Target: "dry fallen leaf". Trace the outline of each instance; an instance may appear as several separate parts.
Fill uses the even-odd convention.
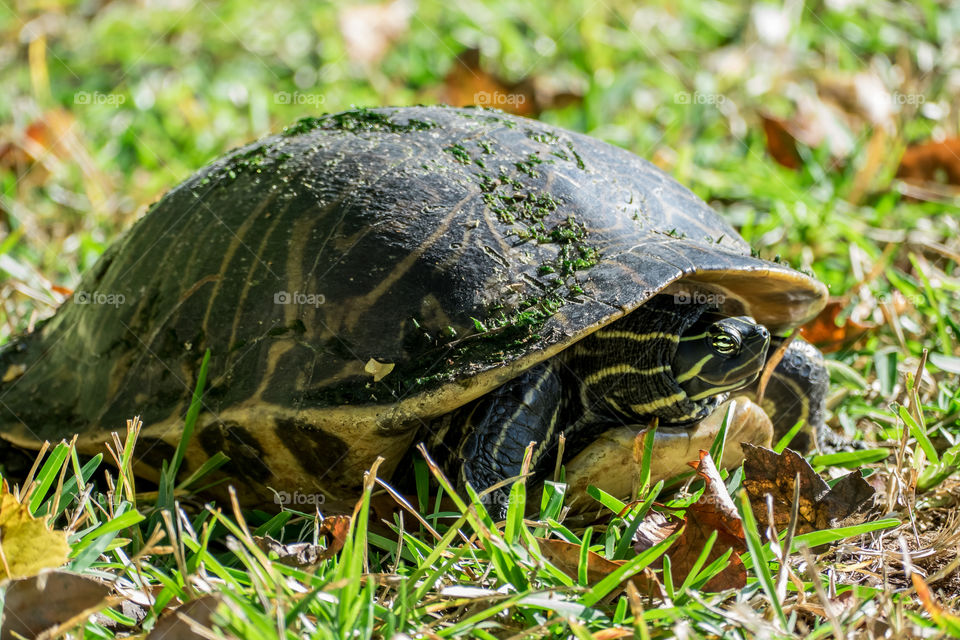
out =
[[[350,516],[342,515],[336,515],[334,516],[328,516],[322,521],[318,535],[327,539],[327,551],[331,556],[341,550],[345,543],[350,528],[351,520]]]
[[[61,566],[67,561],[70,550],[66,532],[51,529],[47,522],[48,518],[36,518],[30,513],[28,505],[20,502],[10,492],[5,480],[0,490],[0,573],[0,579],[11,578],[24,578],[36,575],[42,570]]]
[[[729,548],[733,549],[728,566],[703,586],[704,591],[719,591],[732,588],[743,588],[746,583],[746,570],[738,555],[746,550],[742,521],[713,460],[706,451],[700,451],[700,461],[689,463],[705,482],[704,492],[701,498],[687,508],[684,531],[671,549],[670,554],[674,584],[681,584],[686,578],[703,549],[712,532],[716,531],[718,536],[707,559],[707,565],[725,553]]]
[[[395,363],[383,363],[378,361],[371,357],[365,365],[365,372],[373,376],[374,382],[378,382],[391,373],[395,366]]]
[[[510,82],[481,68],[480,53],[479,49],[469,49],[459,55],[444,80],[442,101],[454,106],[476,105],[496,108],[521,116],[536,117],[540,112],[532,82],[528,78],[518,82]]]
[[[761,114],[761,118],[766,139],[767,151],[776,162],[790,169],[797,169],[803,163],[796,148],[797,139],[789,130],[787,124],[784,120]]]
[[[768,153],[780,164],[792,169],[798,169],[803,163],[798,149],[798,145],[814,148],[826,147],[830,152],[832,168],[841,166],[854,150],[854,140],[841,110],[835,106],[824,101],[817,95],[799,91],[795,97],[796,109],[789,119],[783,119],[764,112],[759,113],[765,133]]]
[[[768,525],[766,494],[773,496],[773,526],[778,530],[786,528],[790,523],[796,475],[800,475],[799,514],[796,533],[801,534],[814,531],[853,525],[865,521],[876,491],[863,477],[860,469],[841,478],[832,488],[819,476],[802,456],[787,448],[781,455],[770,449],[743,444],[746,457],[744,464],[744,486],[748,493],[755,516],[760,523]]]
[[[72,125],[72,115],[61,108],[49,111],[27,125],[19,136],[5,130],[0,141],[0,168],[10,169],[19,172],[51,153],[61,158],[67,155],[60,139],[64,131]]]
[[[746,583],[746,571],[737,554],[746,550],[742,522],[714,463],[706,451],[700,451],[700,461],[690,463],[707,484],[701,499],[688,507],[684,522],[670,521],[660,512],[650,511],[638,527],[634,539],[634,551],[641,553],[666,539],[682,526],[685,530],[669,550],[674,584],[682,584],[702,551],[706,541],[715,530],[719,534],[707,559],[707,565],[733,547],[734,551],[727,567],[704,585],[704,591],[718,591],[731,588],[742,588]],[[545,557],[558,568],[572,577],[577,578],[580,559],[580,546],[566,541],[538,538],[538,544]],[[609,560],[593,552],[587,552],[587,579],[589,584],[595,584],[623,565],[626,560]],[[619,586],[624,590],[630,582],[643,594],[659,595],[658,581],[654,570],[663,567],[660,559]]]
[[[847,306],[847,301],[841,297],[830,300],[821,312],[813,319],[800,328],[800,335],[807,341],[818,347],[822,352],[834,352],[854,342],[876,326],[869,324],[863,324],[853,319],[852,315],[840,324],[837,319]]]
[[[481,64],[479,49],[470,49],[460,53],[444,80],[444,84],[439,96],[439,101],[455,106],[466,106],[473,105],[495,108],[526,117],[536,117],[545,109],[559,108],[582,101],[582,94],[572,86],[570,81],[554,76],[532,77],[524,78],[517,82],[512,82],[484,69]]]
[[[306,542],[300,543],[284,544],[268,536],[264,537],[255,536],[254,540],[258,547],[265,552],[276,554],[278,562],[294,567],[303,568],[311,567],[332,557],[341,550],[345,542],[349,530],[350,520],[349,516],[329,516],[323,520],[319,532],[321,537],[325,537],[329,540],[326,548]]]
[[[914,184],[922,184],[926,182],[944,182],[954,185],[960,185],[960,138],[951,138],[941,141],[933,141],[908,147],[903,154],[896,176]]]
[[[704,585],[704,591],[718,591],[731,588],[742,588],[746,583],[746,572],[738,554],[746,550],[742,522],[715,465],[707,452],[701,451],[701,461],[690,463],[707,484],[703,496],[686,510],[686,519],[682,522],[669,520],[659,512],[651,511],[640,524],[634,537],[634,549],[638,554],[665,540],[682,526],[683,532],[669,551],[674,584],[681,584],[686,578],[702,551],[707,540],[715,530],[718,536],[707,559],[707,565],[730,549],[734,550],[728,566]],[[538,540],[545,556],[560,569],[575,577],[579,563],[580,545],[554,540]],[[588,581],[593,584],[621,566],[625,561],[611,561],[593,553],[588,553]],[[663,566],[659,560],[631,580],[639,592],[651,595],[658,595],[656,574],[652,571]]]
[[[152,630],[147,636],[145,640],[200,640],[209,637],[203,630],[211,628],[213,624],[213,615],[223,601],[221,594],[212,593],[187,602],[161,616]]]
[[[13,581],[7,587],[4,602],[1,640],[10,640],[21,637],[31,638],[36,637],[44,631],[63,624],[103,603],[110,593],[110,587],[91,578],[65,572],[46,572],[38,576]]]
[[[960,636],[960,616],[949,612],[936,602],[927,584],[919,574],[914,571],[911,575],[912,582],[919,598],[924,608],[938,626],[942,629],[949,632],[951,636],[956,637]]]
[[[538,545],[544,556],[556,567],[574,579],[578,577],[579,562],[581,549],[580,545],[561,540],[541,538],[537,538]],[[626,560],[609,560],[594,552],[587,551],[587,582],[591,585],[598,583],[625,564]],[[653,595],[658,593],[655,589],[657,582],[652,571],[649,567],[630,578],[617,588],[616,593],[626,588],[627,582],[632,582],[641,593]]]
[[[635,536],[634,550],[640,553],[673,533],[680,526],[684,527],[683,533],[669,551],[674,584],[681,584],[686,578],[702,552],[709,537],[716,530],[717,538],[707,558],[707,564],[724,554],[730,547],[734,550],[727,567],[703,586],[704,591],[719,591],[731,588],[742,588],[746,583],[746,572],[738,554],[746,550],[742,522],[734,504],[728,493],[717,468],[708,452],[700,450],[700,461],[689,462],[705,483],[705,490],[699,500],[688,507],[684,522],[666,522],[661,515],[651,512],[640,526]],[[659,560],[652,567],[663,568]]]

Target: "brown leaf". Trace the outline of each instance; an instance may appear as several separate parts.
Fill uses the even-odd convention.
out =
[[[960,138],[951,138],[941,141],[933,141],[908,147],[902,156],[896,176],[908,182],[919,184],[926,182],[946,182],[953,185],[960,185]]]
[[[661,542],[674,533],[683,523],[677,520],[669,520],[661,512],[650,510],[638,526],[633,538],[635,550],[639,553]]]
[[[210,629],[213,625],[213,615],[223,600],[219,594],[208,594],[187,602],[161,616],[155,626],[147,636],[145,640],[201,640],[207,637],[200,632],[203,628]]]
[[[555,76],[529,77],[513,82],[483,68],[481,64],[480,51],[474,48],[466,50],[459,55],[445,78],[439,97],[439,101],[455,106],[468,106],[473,105],[495,108],[525,117],[537,117],[543,110],[563,107],[582,102],[582,92],[575,88],[572,81]]]
[[[779,163],[789,168],[796,169],[803,163],[797,145],[813,148],[826,148],[831,156],[830,168],[838,168],[844,164],[855,148],[856,131],[860,126],[852,123],[841,108],[818,95],[794,85],[797,94],[793,100],[794,108],[788,120],[763,112],[759,113],[766,136],[768,152]]]
[[[562,571],[572,578],[577,579],[581,549],[580,545],[561,540],[541,538],[537,538],[538,545],[545,558]],[[626,560],[609,560],[594,552],[588,550],[587,557],[587,580],[590,585],[596,584],[625,564]],[[656,589],[657,581],[649,566],[641,572],[633,576],[619,586],[615,591],[617,593],[626,587],[627,582],[632,582],[640,592],[649,595],[659,594]]]
[[[573,578],[577,578],[580,556],[581,546],[564,540],[537,538],[538,546],[545,557],[553,564]],[[608,560],[594,552],[588,551],[587,558],[587,579],[590,584],[598,582],[624,564],[623,560],[617,561]]]
[[[11,582],[7,588],[4,602],[1,640],[10,640],[21,637],[32,638],[47,630],[59,626],[105,602],[111,589],[106,585],[91,578],[67,572],[46,572],[40,575]]]
[[[841,298],[835,298],[830,300],[821,312],[813,319],[800,328],[800,335],[808,342],[812,343],[824,352],[834,352],[855,341],[876,326],[869,324],[863,324],[853,319],[852,315],[840,324],[837,320],[846,307],[847,301]]]
[[[723,533],[742,540],[744,536],[742,522],[717,468],[708,452],[701,450],[699,462],[690,462],[690,466],[695,468],[698,475],[706,482],[705,491],[699,500],[687,509],[688,520],[691,513],[697,516],[697,519]]]
[[[344,7],[339,13],[339,29],[344,40],[347,56],[353,61],[369,66],[373,65],[380,61],[392,45],[408,30],[410,21],[415,9],[413,0],[392,0],[379,4],[361,4]]]
[[[326,557],[331,557],[340,551],[343,547],[346,541],[349,532],[351,521],[350,516],[342,515],[336,515],[332,516],[328,516],[323,520],[319,529],[319,536],[327,539],[327,544],[325,553],[330,554]]]
[[[268,554],[272,553],[277,556],[277,561],[283,564],[300,568],[309,568],[335,556],[344,546],[349,531],[350,517],[343,515],[327,516],[322,522],[319,531],[319,537],[328,539],[326,547],[305,542],[285,544],[268,536],[264,537],[254,536],[253,540],[258,547]]]
[[[857,524],[864,521],[873,502],[875,491],[863,477],[860,469],[845,476],[831,488],[813,469],[801,455],[789,449],[780,454],[766,448],[743,444],[746,459],[744,463],[744,486],[750,498],[753,511],[757,520],[763,524],[768,525],[766,494],[773,496],[773,525],[777,530],[786,528],[790,521],[796,475],[800,475],[799,512],[796,534]]]
[[[66,159],[70,156],[66,136],[73,124],[73,115],[63,109],[52,109],[27,125],[22,132],[13,132],[0,129],[0,169],[8,169],[20,175],[32,184],[42,184],[48,176],[47,165],[52,158]]]
[[[802,162],[797,149],[797,140],[789,130],[785,121],[771,116],[760,114],[766,139],[767,151],[776,162],[790,169],[796,169],[800,167]]]
[[[732,547],[733,551],[728,566],[704,585],[703,591],[719,591],[731,588],[743,588],[746,583],[746,572],[738,554],[744,552],[746,548],[742,521],[712,458],[706,451],[700,451],[700,462],[690,462],[705,483],[705,489],[701,498],[687,509],[684,532],[672,548],[670,554],[674,584],[681,584],[686,578],[702,551],[709,536],[716,530],[718,536],[707,559],[707,565]]]
[[[718,591],[730,588],[742,588],[746,583],[746,572],[738,554],[746,550],[742,521],[713,461],[708,452],[700,450],[700,460],[689,463],[705,482],[705,490],[700,499],[687,508],[683,533],[669,551],[674,584],[681,584],[686,578],[696,562],[711,534],[716,531],[718,536],[706,560],[708,564],[725,553],[730,547],[734,550],[728,566],[704,585],[705,591]],[[667,523],[658,512],[650,512],[638,529],[633,550],[639,553],[649,548],[674,532],[680,523]],[[662,569],[662,562],[658,561],[652,567]]]
[[[532,82],[527,79],[517,82],[510,82],[481,68],[480,53],[479,49],[469,49],[460,54],[445,78],[441,101],[454,106],[476,105],[497,108],[518,115],[535,118],[540,112]]]
[[[311,567],[334,555],[333,553],[327,554],[327,550],[320,546],[305,542],[289,544],[282,543],[269,536],[264,537],[254,536],[253,539],[256,545],[267,554],[275,554],[277,561],[283,564],[300,568],[306,568]]]

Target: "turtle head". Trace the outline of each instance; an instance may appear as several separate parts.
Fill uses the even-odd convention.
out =
[[[753,382],[759,375],[765,363],[770,337],[768,329],[747,316],[727,317],[708,312],[681,336],[672,364],[674,376],[691,401],[698,402],[719,394],[741,388]]]

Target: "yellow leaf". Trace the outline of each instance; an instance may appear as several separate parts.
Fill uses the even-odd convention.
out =
[[[375,382],[379,382],[383,378],[389,374],[395,367],[395,363],[382,363],[372,358],[371,357],[365,366],[365,371],[373,376]]]
[[[36,518],[30,513],[28,505],[20,502],[9,492],[5,482],[0,492],[0,549],[2,553],[0,560],[0,580],[10,578],[23,578],[36,575],[43,569],[59,567],[67,561],[70,549],[67,543],[67,535],[65,531],[52,530],[47,523],[48,518]]]

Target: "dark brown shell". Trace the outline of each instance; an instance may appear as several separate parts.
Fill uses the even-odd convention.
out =
[[[0,418],[0,436],[25,445],[78,433],[93,448],[136,413],[142,416],[153,451],[162,457],[174,446],[204,351],[212,353],[198,440],[205,450],[230,449],[259,484],[304,477],[293,463],[353,474],[380,451],[402,451],[421,422],[463,404],[631,310],[674,282],[698,283],[777,330],[798,324],[821,309],[826,293],[822,284],[787,267],[750,257],[749,247],[711,208],[656,167],[629,152],[576,133],[492,110],[417,107],[352,111],[304,121],[285,132],[229,153],[171,191],[87,272],[73,297],[41,329],[9,346],[0,357],[0,372],[23,372],[0,386],[6,410]]]

